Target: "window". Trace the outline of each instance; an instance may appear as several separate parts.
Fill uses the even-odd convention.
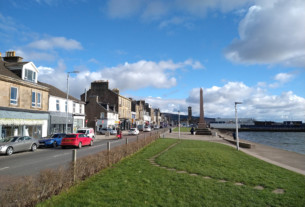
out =
[[[39,107],[40,109],[41,105],[41,93],[37,93],[37,107]]]
[[[82,105],[80,103],[79,108],[79,113],[82,114]]]
[[[40,109],[41,105],[41,93],[40,93],[33,91],[32,92],[32,107],[39,107]]]
[[[11,87],[10,102],[10,104],[17,105],[18,97],[18,88],[15,87]]]
[[[35,107],[36,105],[36,92],[32,92],[32,107]]]
[[[56,100],[56,110],[59,111],[60,111],[60,109],[59,100]]]
[[[24,80],[29,80],[27,81],[35,82],[36,76],[36,72],[26,69],[25,70]]]
[[[65,101],[65,112],[67,112],[67,101]]]
[[[104,112],[101,112],[100,118],[103,119],[105,118],[105,116]]]
[[[75,109],[76,105],[77,104],[73,103],[73,113],[75,113]]]

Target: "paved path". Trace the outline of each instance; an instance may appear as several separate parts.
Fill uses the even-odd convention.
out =
[[[241,151],[255,157],[270,163],[292,171],[305,175],[305,155],[289,151],[279,149],[264,145],[243,140],[244,142],[251,143],[252,147],[249,149],[244,148],[240,148]],[[236,147],[229,143],[218,136],[196,135],[192,135],[188,132],[180,132],[180,139],[195,140],[199,140],[212,142],[216,142],[228,145],[234,147]],[[179,139],[179,132],[171,132],[173,133],[166,132],[164,135],[165,138],[174,138]],[[221,133],[217,130],[217,134],[228,139],[233,139],[232,137],[226,134]]]

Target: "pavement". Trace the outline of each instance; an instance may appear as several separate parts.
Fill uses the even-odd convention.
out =
[[[251,148],[240,148],[240,151],[257,158],[278,166],[295,172],[300,174],[305,175],[305,155],[289,151],[279,149],[264,145],[252,142],[245,140],[241,140],[242,142],[251,143]],[[227,141],[224,140],[224,138],[233,140],[233,137],[227,134],[219,132],[218,130],[212,130],[212,132],[217,133],[216,136],[204,135],[191,135],[190,132],[180,132],[180,139],[193,140],[197,140],[213,142],[224,144],[229,146],[236,147],[235,145],[231,144]],[[165,131],[164,136],[166,138],[174,138],[179,139],[179,132],[174,132],[170,133]]]

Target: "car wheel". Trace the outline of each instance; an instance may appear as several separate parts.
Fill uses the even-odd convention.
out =
[[[8,147],[6,151],[6,153],[8,156],[12,155],[14,151],[12,147]]]
[[[34,143],[31,147],[31,151],[36,151],[37,149],[37,145],[35,144]]]
[[[55,142],[53,142],[53,147],[56,148],[57,147],[57,143]]]
[[[82,148],[82,144],[83,143],[79,142],[78,147],[79,149]]]
[[[90,141],[90,145],[88,146],[93,146],[93,141]]]

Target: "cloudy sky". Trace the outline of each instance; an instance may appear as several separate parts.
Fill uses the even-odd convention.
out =
[[[6,51],[13,50],[26,61],[32,61],[40,71],[39,80],[53,85],[65,91],[67,71],[79,70],[79,74],[71,75],[69,81],[72,95],[78,98],[81,93],[90,88],[90,83],[95,80],[109,80],[111,88],[119,88],[122,95],[138,99],[144,99],[154,107],[160,108],[162,112],[187,113],[187,106],[193,106],[193,115],[199,114],[199,88],[203,87],[205,112],[206,117],[234,117],[234,101],[240,101],[244,103],[238,106],[239,117],[278,121],[289,120],[305,120],[305,0],[178,0],[107,0],[103,1],[87,0],[11,0],[9,1],[0,1],[0,51],[4,55]]]

